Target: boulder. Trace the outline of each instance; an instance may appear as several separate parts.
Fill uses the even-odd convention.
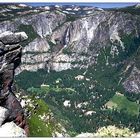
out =
[[[16,44],[23,41],[27,39],[28,37],[25,32],[11,33],[13,32],[7,31],[1,34],[0,35],[0,41],[4,43],[5,44]]]
[[[5,108],[0,106],[0,127],[2,124],[6,119],[9,115],[9,113],[8,109]]]
[[[138,133],[137,133],[135,137],[138,138],[140,138],[140,132]]]
[[[78,135],[75,137],[82,138],[88,138],[86,137],[91,138],[95,137],[93,133],[82,133]]]
[[[26,134],[24,130],[16,125],[14,122],[8,122],[6,123],[0,127],[0,137],[26,137]]]

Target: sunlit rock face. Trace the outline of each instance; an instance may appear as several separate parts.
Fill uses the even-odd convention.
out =
[[[0,32],[7,31],[5,30],[15,31],[20,29],[25,30],[29,25],[33,28],[29,28],[30,32],[29,41],[25,46],[26,46],[23,50],[22,64],[20,68],[17,69],[17,74],[24,70],[35,71],[39,69],[46,68],[45,61],[49,62],[48,68],[56,71],[60,71],[70,69],[77,67],[87,68],[87,63],[89,65],[96,64],[96,60],[101,48],[107,48],[108,46],[112,46],[111,53],[114,58],[121,52],[125,50],[125,45],[121,36],[133,34],[134,36],[138,36],[140,31],[138,21],[138,16],[133,15],[120,12],[102,10],[98,8],[86,7],[78,7],[73,8],[61,7],[51,7],[48,9],[42,8],[42,12],[41,9],[36,14],[30,6],[28,11],[19,13],[19,15],[25,14],[27,16],[22,17],[18,17],[18,14],[12,21],[6,20],[0,23]],[[64,55],[65,53],[68,54],[65,60],[56,61],[58,57]],[[33,14],[26,14],[30,11],[35,13]],[[34,33],[36,36],[31,37]],[[19,9],[23,6],[19,6],[18,9]],[[82,63],[84,60],[85,64]],[[105,63],[108,65],[108,62]]]
[[[2,125],[5,120],[5,118],[6,120],[9,115],[9,112],[6,108],[2,107],[0,107],[0,115],[1,113],[0,118],[0,127]]]
[[[128,92],[136,93],[139,94],[140,90],[140,70],[135,67],[134,67],[130,75],[125,81],[123,84],[125,88]]]
[[[26,134],[24,130],[18,126],[13,122],[8,122],[6,123],[0,127],[0,137],[6,137],[10,138],[8,137],[12,138],[13,136],[13,138],[20,137],[26,137]]]

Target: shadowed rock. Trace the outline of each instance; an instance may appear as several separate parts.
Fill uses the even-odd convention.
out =
[[[24,112],[19,102],[16,97],[12,91],[11,87],[13,83],[15,69],[18,67],[21,61],[22,48],[18,43],[27,39],[28,38],[26,34],[23,32],[18,33],[14,33],[7,31],[1,34],[0,35],[0,106],[5,108],[2,108],[4,109],[0,111],[4,112],[0,114],[0,124],[8,122],[13,122],[18,126],[26,130],[26,135],[29,132],[28,127],[26,120],[26,119],[24,116]],[[7,115],[7,112],[9,112],[9,115]]]

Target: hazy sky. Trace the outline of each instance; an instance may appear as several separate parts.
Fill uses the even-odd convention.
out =
[[[131,6],[137,3],[25,3],[32,6],[38,6],[53,5],[57,5],[55,4],[60,5],[73,5],[71,4],[78,5],[82,5],[91,6],[103,8],[107,8],[120,7]]]

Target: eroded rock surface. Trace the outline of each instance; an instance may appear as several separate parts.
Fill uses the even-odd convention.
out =
[[[28,38],[25,32],[14,33],[9,31],[7,31],[1,34],[0,35],[0,125],[2,125],[0,128],[0,136],[4,136],[5,133],[7,138],[9,136],[13,136],[14,138],[14,132],[13,127],[17,129],[24,129],[26,132],[26,136],[28,133],[28,126],[26,120],[24,116],[24,112],[19,102],[16,97],[12,91],[11,87],[13,83],[14,76],[14,72],[15,70],[19,65],[21,61],[21,54],[22,48],[20,44],[19,43],[27,39]],[[9,130],[7,130],[12,132],[5,132],[7,127],[9,127]],[[15,137],[18,137],[18,134],[15,131]],[[11,126],[10,123],[13,123]],[[19,135],[19,136],[23,136],[24,135]],[[8,126],[10,125],[11,127]]]

